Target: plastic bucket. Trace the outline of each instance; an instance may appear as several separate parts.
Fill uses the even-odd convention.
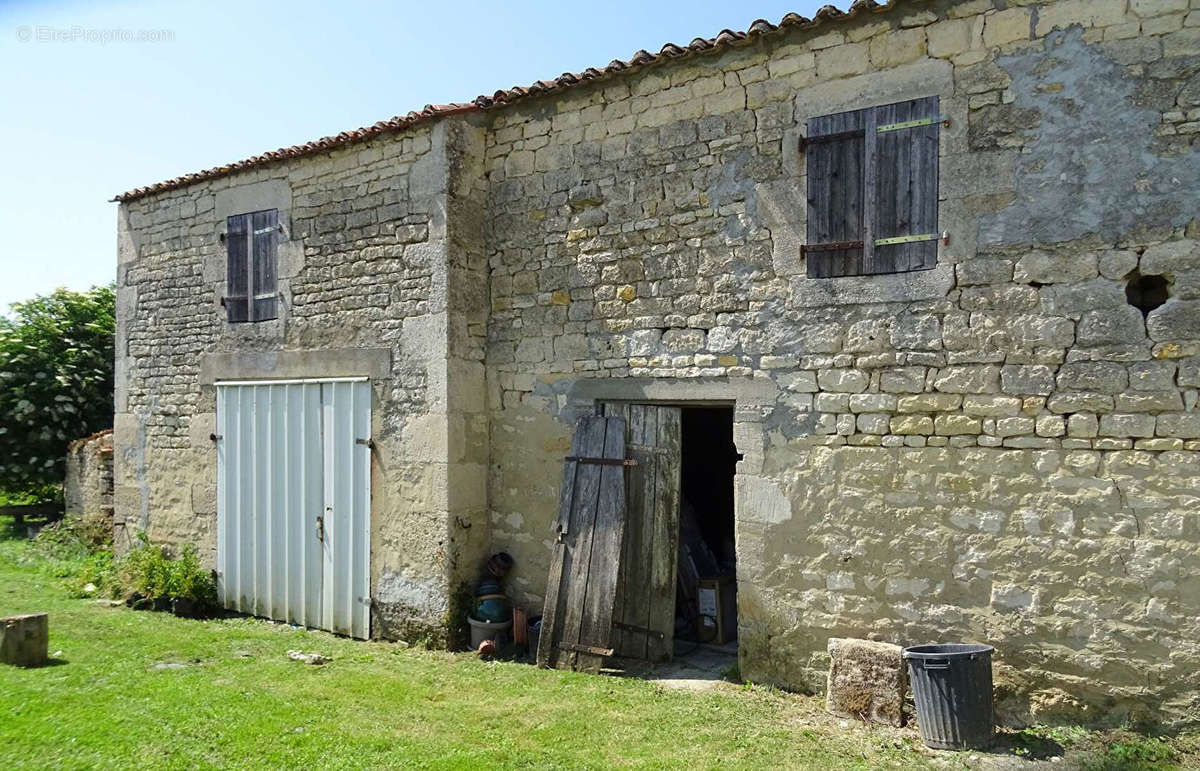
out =
[[[470,628],[472,649],[477,649],[480,644],[486,640],[496,640],[498,636],[509,631],[512,625],[512,619],[501,622],[491,622],[481,621],[468,617],[468,621]]]
[[[991,656],[994,650],[991,646],[979,644],[937,644],[908,647],[903,650],[913,691],[921,737],[927,746],[937,749],[985,748],[993,739],[994,725]]]

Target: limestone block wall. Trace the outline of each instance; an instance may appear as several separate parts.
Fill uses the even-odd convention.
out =
[[[773,399],[739,404],[734,434],[740,449],[737,514],[741,672],[751,679],[804,689],[822,688],[827,637],[868,637],[901,644],[976,639],[996,644],[1006,719],[1151,717],[1180,722],[1200,712],[1200,411],[1200,233],[1195,192],[1200,184],[1200,1],[1099,0],[1034,3],[940,0],[769,38],[516,103],[493,113],[486,148],[491,313],[486,346],[492,460],[488,500],[494,544],[515,554],[517,599],[536,607],[544,591],[561,468],[582,382],[690,380],[734,402],[739,382],[768,383]],[[884,276],[808,279],[804,257],[806,168],[799,144],[807,117],[937,94],[949,123],[940,140],[940,221],[949,236],[932,271]],[[1167,300],[1156,307],[1133,307],[1146,276],[1161,277]]]
[[[299,158],[135,200],[121,205],[116,416],[116,517],[128,535],[145,530],[154,541],[197,544],[208,562],[215,562],[216,526],[215,380],[223,379],[370,375],[373,387],[372,558],[373,632],[382,636],[444,635],[451,581],[463,548],[450,538],[454,521],[470,529],[473,516],[483,519],[475,538],[486,532],[486,518],[451,500],[450,481],[464,473],[446,455],[455,394],[451,382],[460,369],[451,359],[471,352],[449,347],[449,311],[468,261],[471,234],[456,236],[446,222],[453,156],[462,140],[437,123],[315,156]],[[220,300],[225,288],[225,249],[219,238],[227,215],[276,207],[286,231],[279,244],[280,319],[249,324],[227,324]],[[464,434],[458,418],[454,436]]]
[[[111,533],[113,513],[113,437],[111,429],[91,436],[79,439],[68,445],[64,483],[64,508],[67,513],[78,515],[86,522],[94,522]]]

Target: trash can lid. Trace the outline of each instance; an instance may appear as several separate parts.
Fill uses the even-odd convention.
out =
[[[982,654],[990,654],[995,650],[992,646],[980,644],[945,643],[943,644],[931,644],[907,647],[902,650],[902,657],[906,659],[943,659],[964,658]]]

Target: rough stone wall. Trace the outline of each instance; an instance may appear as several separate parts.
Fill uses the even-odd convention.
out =
[[[387,637],[445,633],[456,590],[471,580],[488,549],[507,549],[518,561],[509,585],[521,604],[541,606],[561,471],[574,417],[600,400],[718,401],[735,405],[741,671],[749,678],[807,690],[823,688],[828,637],[864,637],[901,644],[968,638],[995,643],[1006,719],[1159,717],[1173,722],[1200,714],[1200,411],[1200,223],[1194,219],[1200,171],[1200,0],[931,0],[808,30],[797,30],[462,118],[447,118],[320,156],[294,159],[136,200],[120,207],[116,519],[127,531],[215,550],[215,379],[371,375],[374,394],[372,585],[375,631]],[[950,236],[933,270],[887,276],[807,279],[804,259],[806,166],[798,145],[807,117],[937,94],[950,124],[940,138],[940,222]],[[277,207],[289,234],[280,246],[281,319],[228,326],[222,309],[225,215]],[[1140,276],[1162,277],[1169,299],[1145,315],[1126,300]]]
[[[68,447],[64,485],[64,508],[67,513],[79,515],[86,522],[96,522],[111,533],[113,514],[113,433],[109,430],[72,442]]]
[[[511,583],[521,601],[536,608],[544,591],[559,479],[581,383],[635,380],[704,382],[713,397],[736,401],[738,559],[741,670],[748,678],[809,690],[823,687],[828,637],[867,637],[904,645],[950,639],[995,643],[1006,719],[1158,717],[1173,722],[1200,715],[1200,411],[1200,223],[1195,219],[1200,167],[1200,0],[1062,0],[1042,3],[942,0],[775,38],[522,102],[492,114],[486,154],[491,309],[487,348],[492,463],[488,498],[494,542],[518,560]],[[798,141],[808,117],[935,94],[950,122],[940,138],[940,221],[950,237],[932,271],[887,276],[808,279],[804,257],[806,176]],[[1170,299],[1145,315],[1127,302],[1126,288],[1140,275],[1165,277]],[[742,381],[763,382],[775,395],[764,403],[735,400]]]
[[[373,388],[372,557],[373,633],[388,637],[443,634],[449,606],[448,578],[460,556],[449,535],[456,520],[471,526],[470,511],[458,517],[448,488],[452,466],[447,457],[452,371],[448,350],[450,296],[464,278],[446,255],[465,253],[468,238],[452,236],[446,218],[450,162],[458,142],[441,122],[318,156],[298,159],[134,201],[121,206],[116,417],[117,520],[129,537],[141,529],[155,541],[196,543],[208,562],[215,563],[216,527],[215,379],[371,375]],[[280,319],[249,324],[228,324],[219,302],[225,287],[225,249],[219,238],[227,215],[277,207],[286,232],[279,245]],[[476,534],[487,531],[483,513]]]
[[[464,597],[473,597],[473,590],[491,546],[487,504],[488,465],[490,458],[489,424],[484,363],[488,312],[488,272],[484,246],[484,228],[487,189],[482,167],[486,129],[477,123],[456,121],[446,123],[448,155],[447,222],[447,319],[446,324],[447,410],[446,443],[449,544],[452,557],[448,565],[451,612],[449,633],[465,637],[465,606],[454,604]]]

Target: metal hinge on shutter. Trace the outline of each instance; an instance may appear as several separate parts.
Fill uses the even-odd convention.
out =
[[[948,231],[944,231],[940,234],[936,233],[928,234],[898,236],[878,239],[874,240],[874,245],[879,246],[920,242],[936,240],[941,240],[944,246],[949,244],[949,235]]]
[[[256,229],[253,230],[253,235],[259,235],[272,232],[276,232],[285,240],[288,238],[286,230],[282,222],[277,222],[277,224]],[[222,239],[224,239],[224,234],[222,234]]]
[[[881,125],[876,128],[876,133],[883,133],[914,128],[931,125],[935,123],[941,122],[943,126],[949,128],[951,124],[950,118],[946,116],[939,116],[926,118]]]
[[[801,254],[833,251],[837,251],[855,249],[861,249],[865,246],[863,241],[860,240],[856,241],[830,242],[815,244],[801,245]]]
[[[828,142],[833,142],[856,138],[860,138],[865,136],[865,129],[856,129],[847,131],[824,134],[820,134],[812,136],[800,138],[800,148],[803,149],[806,144],[814,144]]]
[[[949,233],[946,231],[940,234],[935,233],[929,234],[909,235],[874,239],[872,243],[876,246],[881,246],[939,240],[945,245],[949,245]],[[864,241],[845,241],[814,244],[801,246],[801,254],[854,249],[860,249],[864,247]]]

